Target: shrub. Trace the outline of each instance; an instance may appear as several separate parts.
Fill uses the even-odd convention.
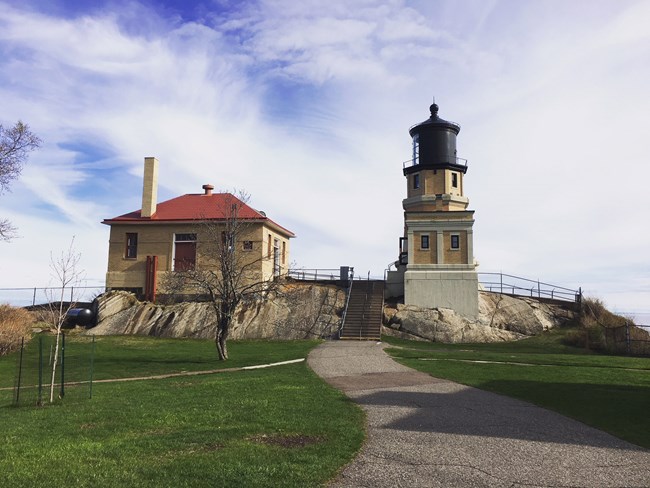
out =
[[[592,298],[584,298],[575,329],[568,332],[563,339],[564,344],[600,351],[607,351],[613,353],[621,353],[630,352],[634,354],[643,354],[645,350],[650,348],[649,336],[640,329],[636,327],[631,319],[609,312],[601,300]],[[630,337],[631,347],[628,343],[627,333]]]
[[[12,307],[8,305],[0,305],[0,356],[7,354],[20,346],[21,338],[29,338],[31,335],[31,327],[34,322],[34,319],[31,313],[21,308]]]
[[[582,300],[581,319],[581,326],[589,328],[598,326],[606,328],[614,328],[623,327],[629,320],[622,316],[613,313],[608,310],[600,299],[586,298]]]

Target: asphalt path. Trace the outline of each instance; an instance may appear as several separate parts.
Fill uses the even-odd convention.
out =
[[[650,487],[650,452],[578,422],[528,403],[432,377],[396,363],[383,350],[384,345],[376,342],[334,341],[320,345],[309,354],[308,363],[316,373],[362,406],[367,415],[367,439],[359,454],[329,486],[336,487],[644,487]]]

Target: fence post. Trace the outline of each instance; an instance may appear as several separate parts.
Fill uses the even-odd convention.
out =
[[[500,272],[500,293],[503,294],[503,274],[504,273]]]
[[[541,298],[541,294],[540,283],[539,278],[537,283],[538,293],[538,298]]]
[[[22,337],[21,342],[19,359],[18,370],[18,375],[16,387],[15,398],[15,405],[18,406],[19,402],[21,384],[22,374],[23,351],[24,349],[24,337]]]
[[[61,383],[60,397],[62,400],[65,394],[64,387],[65,377],[64,373],[65,353],[65,333],[62,333],[61,336]]]
[[[35,286],[33,293],[33,297],[32,306],[35,306],[36,294],[36,288]]]
[[[42,406],[42,387],[43,381],[42,382],[43,371],[43,336],[39,334],[39,347],[38,370],[38,393],[37,406]]]
[[[93,374],[94,372],[94,364],[95,342],[95,334],[94,336],[93,334],[92,339],[91,359],[90,368],[89,391],[89,398],[92,399]]]
[[[630,325],[629,321],[625,321],[626,333],[626,353],[629,355],[631,352],[631,345],[630,334],[629,325]]]

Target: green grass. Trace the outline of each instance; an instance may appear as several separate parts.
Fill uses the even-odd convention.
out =
[[[641,446],[650,448],[650,416],[647,409],[650,404],[650,359],[593,354],[581,349],[572,348],[561,344],[562,331],[516,342],[492,344],[460,344],[452,345],[409,341],[387,338],[387,342],[397,347],[389,348],[387,352],[403,364],[438,377],[523,400],[556,411]]]
[[[231,359],[224,362],[218,360],[214,342],[210,340],[182,339],[166,339],[151,337],[125,336],[100,336],[95,338],[95,351],[93,367],[93,379],[103,379],[146,376],[186,371],[196,371],[238,367],[276,362],[306,357],[308,351],[316,345],[318,341],[229,341],[228,346]],[[66,382],[89,380],[91,352],[93,347],[92,337],[72,334],[66,336]],[[26,346],[24,353],[24,384],[37,384],[38,336]],[[0,359],[0,388],[13,386],[18,353],[16,352],[8,356]],[[45,335],[43,346],[43,356],[46,364],[51,347],[54,343],[54,337]]]
[[[303,362],[266,369],[123,383],[101,383],[94,386],[92,399],[72,394],[76,388],[68,388],[64,401],[43,407],[0,407],[0,468],[4,485],[13,487],[64,486],[141,487],[262,486],[320,486],[335,475],[340,467],[350,461],[362,443],[364,418],[362,411],[343,395],[322,382]],[[276,342],[229,342],[232,361],[218,362],[215,357],[214,345],[208,341],[170,340],[147,338],[119,337],[97,339],[96,376],[106,377],[131,376],[260,364],[304,357],[316,343],[312,341]],[[11,370],[16,358],[0,358],[0,371]],[[12,392],[1,392],[0,405],[6,404]],[[81,338],[68,345],[83,343]]]

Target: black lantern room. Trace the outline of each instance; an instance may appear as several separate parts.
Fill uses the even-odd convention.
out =
[[[412,160],[404,165],[404,176],[427,169],[448,169],[465,173],[467,172],[466,160],[457,157],[456,144],[456,137],[460,130],[460,125],[443,119],[438,116],[439,107],[434,102],[430,107],[431,114],[430,118],[410,128],[409,132],[412,138],[413,144]]]

